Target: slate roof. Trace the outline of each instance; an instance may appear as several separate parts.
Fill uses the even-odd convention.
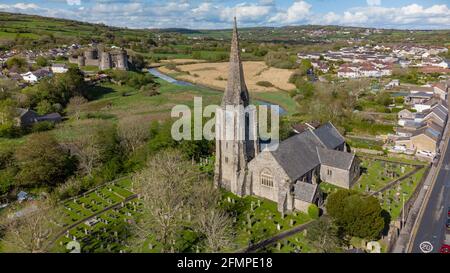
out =
[[[303,182],[299,182],[294,185],[294,198],[297,199],[310,203],[312,203],[315,196],[318,188],[318,184],[312,184]]]
[[[334,149],[339,146],[345,142],[345,140],[343,137],[333,125],[329,122],[328,122],[313,131],[314,133],[325,146],[326,148],[330,149]]]
[[[292,181],[295,181],[306,173],[319,165],[320,163],[317,152],[316,147],[324,146],[312,132],[310,129],[300,134],[295,135],[280,143],[278,149],[271,152],[275,159],[284,170]]]
[[[348,170],[351,166],[355,156],[354,154],[335,150],[324,149],[319,147],[317,147],[317,151],[320,163],[324,165],[341,169],[346,170]]]
[[[437,141],[440,139],[441,133],[431,128],[427,127],[420,129],[413,133],[413,137],[416,136],[423,134],[429,137],[435,141]]]

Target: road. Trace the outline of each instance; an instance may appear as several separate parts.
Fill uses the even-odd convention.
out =
[[[431,192],[427,203],[422,215],[417,224],[417,231],[411,245],[411,251],[414,253],[422,253],[419,245],[423,242],[429,242],[432,244],[433,248],[432,252],[438,252],[441,245],[444,239],[446,216],[447,218],[447,209],[450,205],[450,198],[449,194],[450,182],[450,147],[448,147],[443,156],[443,160],[437,175],[436,180]],[[445,140],[449,141],[450,137]]]

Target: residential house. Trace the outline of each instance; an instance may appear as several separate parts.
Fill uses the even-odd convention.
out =
[[[68,70],[68,68],[66,64],[56,63],[54,63],[51,68],[52,72],[55,73],[66,73]]]

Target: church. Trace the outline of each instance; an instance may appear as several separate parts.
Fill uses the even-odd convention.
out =
[[[319,186],[319,182],[326,182],[340,187],[350,189],[360,176],[360,161],[354,154],[347,152],[347,147],[344,138],[330,122],[316,128],[311,127],[281,142],[276,150],[260,149],[256,117],[256,109],[245,111],[241,109],[249,105],[250,98],[245,82],[240,53],[239,38],[235,19],[232,37],[227,86],[223,97],[221,106],[216,110],[216,156],[214,181],[217,186],[228,190],[239,196],[254,195],[268,199],[277,203],[278,209],[282,214],[296,210],[306,212],[311,204],[322,205],[322,196]],[[228,124],[233,124],[230,131]]]

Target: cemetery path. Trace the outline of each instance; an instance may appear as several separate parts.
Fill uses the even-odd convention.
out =
[[[251,245],[247,248],[243,250],[238,251],[238,252],[249,253],[256,252],[257,250],[273,244],[280,240],[290,237],[300,232],[301,232],[311,226],[317,220],[313,220],[311,221],[306,223],[295,227],[293,228],[278,234],[270,238],[261,241],[255,244]],[[321,217],[325,217],[327,216],[323,216]]]
[[[56,234],[55,238],[51,241],[49,243],[50,247],[51,246],[62,236],[68,231],[73,228],[84,222],[92,219],[109,210],[122,206],[122,204],[125,204],[133,200],[139,196],[137,194],[133,194],[122,201],[120,202],[107,207],[89,216],[79,220],[71,224]]]

